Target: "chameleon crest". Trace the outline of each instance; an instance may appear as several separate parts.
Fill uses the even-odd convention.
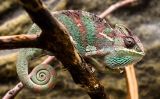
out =
[[[122,25],[117,25],[116,24],[114,28],[111,28],[109,24],[104,20],[93,14],[83,11],[69,10],[65,10],[67,11],[63,11],[53,12],[53,17],[54,17],[61,23],[62,23],[68,32],[70,36],[71,40],[80,54],[83,56],[92,57],[97,56],[101,58],[106,66],[110,68],[121,68],[129,64],[135,63],[139,61],[144,55],[144,50],[142,44],[138,38],[138,37],[133,34],[129,29]],[[51,69],[51,66],[47,66],[43,65],[38,66],[34,69],[31,77],[28,76],[28,67],[29,63],[28,61],[32,60],[37,51],[38,54],[42,50],[38,49],[30,48],[32,49],[22,49],[20,52],[17,65],[17,70],[19,77],[23,84],[27,86],[29,88],[35,91],[39,90],[39,91],[51,89],[54,85],[55,81],[55,76],[54,69]],[[39,28],[34,24],[29,32],[32,34],[38,34],[41,32],[40,28]],[[41,77],[41,79],[34,77],[33,75],[37,76],[37,75],[39,71],[43,71],[41,74],[49,73],[46,71],[50,71],[52,72],[45,77],[44,76],[44,75],[37,77]],[[40,81],[44,78],[48,79],[47,80],[42,82]],[[47,81],[50,83],[51,84],[47,84]],[[52,78],[50,79],[46,78],[48,77]]]

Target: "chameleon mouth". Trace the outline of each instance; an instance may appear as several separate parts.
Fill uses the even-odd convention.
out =
[[[143,52],[138,52],[134,50],[130,50],[128,51],[142,56],[145,56],[145,53]]]
[[[115,49],[118,51],[124,51],[128,53],[126,54],[130,54],[140,56],[145,56],[145,55],[144,51],[140,52],[136,51],[132,49],[122,48],[124,49]]]

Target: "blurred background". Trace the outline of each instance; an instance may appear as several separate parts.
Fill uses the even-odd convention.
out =
[[[139,91],[139,95],[140,99],[160,99],[160,39],[160,0],[137,0],[137,2],[124,7],[118,9],[106,18],[113,24],[118,23],[123,24],[130,28],[141,40],[144,45],[146,55],[140,62],[135,65],[136,75],[138,83]],[[50,92],[43,94],[33,93],[25,88],[17,95],[15,99],[75,99],[89,99],[88,95],[84,91],[82,88],[74,83],[69,73],[64,69],[60,69],[62,70],[58,70],[58,76],[57,83],[54,89]],[[32,23],[27,14],[22,8],[22,7],[18,5],[16,0],[0,0],[0,36],[9,35],[21,34],[26,33]],[[121,0],[43,0],[48,8],[52,11],[66,9],[75,9],[88,11],[94,13],[99,14],[109,7],[111,5]],[[16,71],[15,64],[16,66],[17,52],[19,50],[4,50],[0,52],[0,98],[10,89],[14,87],[19,81]],[[97,72],[97,76],[100,80],[105,89],[110,95],[111,99],[125,99],[126,95],[126,87],[125,74],[116,72],[105,71],[98,68]],[[32,69],[35,65],[40,63],[45,57],[40,58],[42,59],[35,59],[31,64],[30,69]]]

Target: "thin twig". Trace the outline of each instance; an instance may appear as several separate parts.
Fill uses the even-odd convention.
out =
[[[56,60],[55,56],[48,56],[50,57],[46,57],[48,58],[44,60],[41,64],[49,64],[54,60]]]
[[[139,98],[138,91],[138,86],[136,77],[134,67],[133,65],[128,65],[130,66],[125,67],[126,77],[127,88],[128,94],[127,99],[138,99]]]
[[[15,87],[8,91],[2,99],[14,99],[14,98],[23,88],[24,87],[22,83],[20,83],[22,82],[18,83]]]
[[[123,6],[127,5],[136,1],[137,0],[125,0],[118,2],[112,5],[99,15],[100,18],[104,18],[104,17],[109,15],[110,14],[114,11]]]

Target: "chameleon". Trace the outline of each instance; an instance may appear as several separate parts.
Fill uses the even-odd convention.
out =
[[[95,14],[84,11],[78,10],[63,10],[61,11],[57,11],[52,13],[53,17],[55,17],[67,30],[69,34],[70,38],[78,52],[84,57],[92,57],[94,58],[96,56],[102,60],[104,64],[104,66],[113,69],[119,68],[123,68],[128,65],[136,63],[142,59],[142,58],[145,54],[143,46],[139,38],[130,31],[126,26],[120,24],[116,24],[113,28],[107,23],[105,19],[100,18],[96,15]],[[41,53],[44,51],[43,50],[35,48],[22,48],[24,49],[20,49],[20,52],[18,57],[17,66],[17,71],[20,81],[30,89],[34,91],[44,91],[52,89],[54,87],[56,80],[56,74],[54,69],[52,68],[55,66],[41,64],[35,67],[29,76],[28,71],[29,61],[33,60],[36,55],[39,55],[36,53]],[[36,24],[33,24],[31,28],[28,32],[28,33],[33,34],[38,34],[42,31],[41,30]],[[55,53],[51,53],[52,56]]]

